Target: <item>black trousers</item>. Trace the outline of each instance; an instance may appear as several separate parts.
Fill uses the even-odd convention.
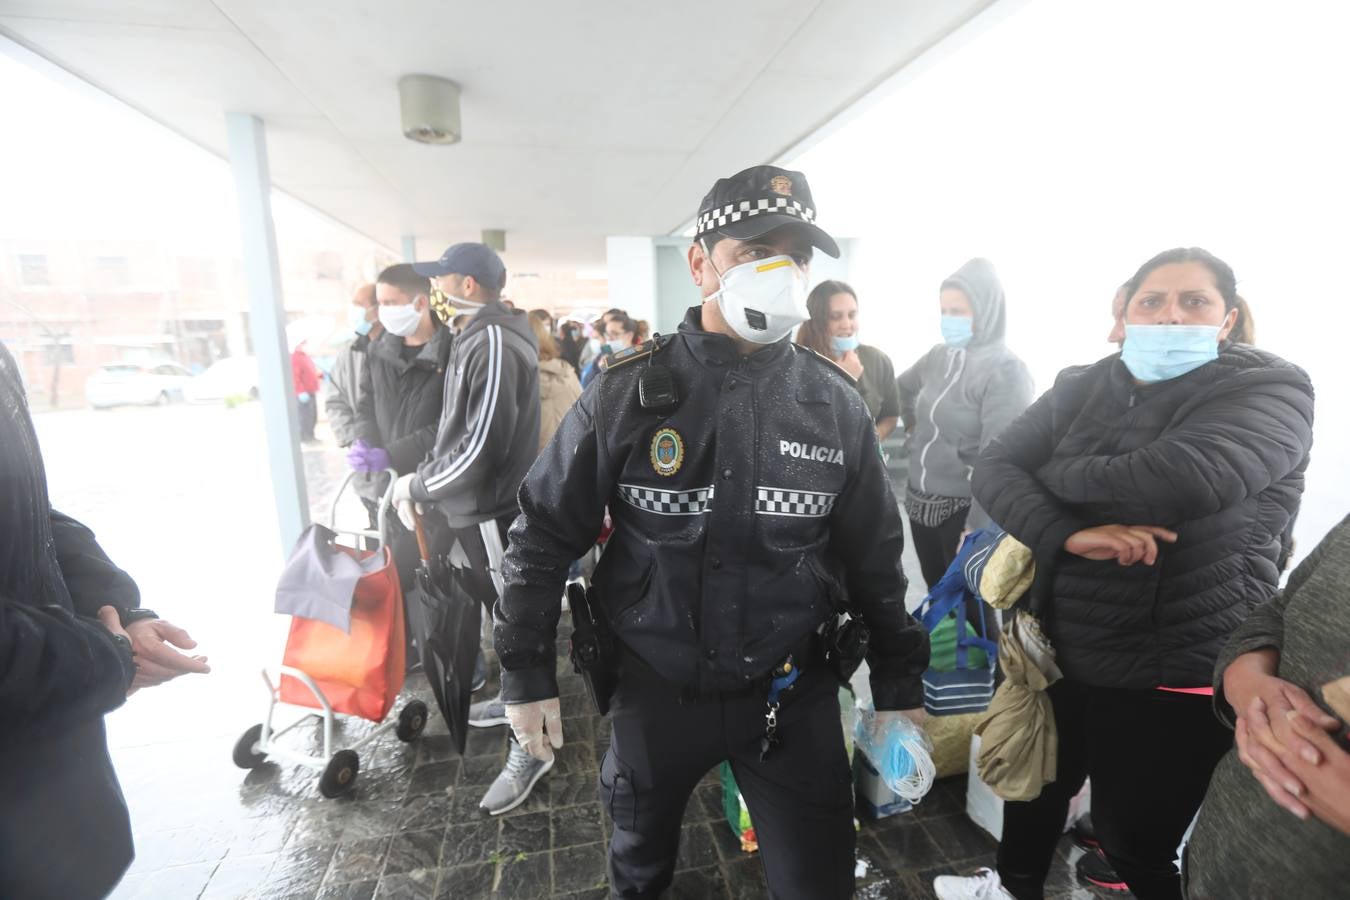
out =
[[[966,521],[967,511],[962,510],[936,526],[923,525],[910,517],[911,532],[916,553],[919,558],[922,575],[929,590],[939,581],[957,555],[958,543]]]
[[[656,898],[672,882],[684,812],[691,793],[710,769],[729,759],[755,828],[769,891],[773,898],[845,899],[853,894],[855,841],[851,773],[842,738],[837,679],[820,664],[804,671],[793,690],[784,695],[778,717],[779,744],[766,761],[760,762],[760,740],[765,730],[765,694],[682,702],[680,690],[656,677],[640,663],[627,658],[621,663],[619,683],[611,704],[611,740],[600,769],[600,797],[613,823],[609,868],[615,897]]]
[[[998,852],[998,870],[1006,889],[1019,900],[1039,900],[1064,825],[1070,801],[1090,775],[1092,782],[1092,821],[1106,856],[1139,900],[1181,900],[1180,876],[1174,864],[1177,849],[1204,796],[1214,768],[1232,744],[1232,734],[1213,714],[1211,697],[1161,691],[1098,688],[1061,680],[1049,689],[1058,729],[1058,778],[1033,801],[1004,803],[1003,839]]]

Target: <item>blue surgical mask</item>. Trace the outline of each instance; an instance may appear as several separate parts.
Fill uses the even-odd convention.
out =
[[[363,336],[368,334],[372,328],[373,322],[367,320],[367,311],[364,307],[351,306],[349,309],[349,327],[358,334]]]
[[[1164,381],[1181,376],[1217,358],[1220,326],[1199,325],[1127,325],[1121,358],[1133,376],[1140,382],[1148,383]]]
[[[952,347],[962,348],[969,344],[973,337],[973,317],[942,315],[941,320],[941,333],[946,344]]]
[[[860,346],[860,342],[856,335],[852,336],[832,336],[833,349],[838,353],[843,354],[855,350]]]

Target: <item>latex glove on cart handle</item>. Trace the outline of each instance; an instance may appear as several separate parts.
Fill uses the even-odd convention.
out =
[[[397,512],[399,519],[409,531],[415,530],[417,517],[425,512],[421,504],[413,500],[411,493],[411,488],[415,473],[411,473],[400,477],[394,483],[391,501]]]
[[[564,742],[561,720],[560,699],[556,697],[546,700],[506,705],[506,713],[518,744],[538,760],[548,761],[553,758],[553,750],[561,749]]]

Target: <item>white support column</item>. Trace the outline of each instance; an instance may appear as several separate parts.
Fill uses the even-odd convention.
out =
[[[245,113],[226,113],[230,165],[234,175],[241,230],[241,255],[249,292],[250,329],[259,371],[259,384],[282,555],[287,554],[309,521],[307,494],[301,455],[298,413],[285,331],[285,320],[274,226],[270,203],[270,182],[264,124],[258,117]]]
[[[646,236],[608,236],[606,244],[610,306],[626,310],[635,319],[654,319],[657,307],[657,271],[654,239]]]
[[[403,260],[409,263],[416,261],[416,239],[414,235],[406,234],[401,236],[401,245]]]

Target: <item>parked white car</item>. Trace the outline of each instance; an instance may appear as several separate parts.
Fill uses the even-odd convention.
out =
[[[197,403],[220,402],[244,399],[256,399],[259,395],[259,382],[257,362],[254,357],[230,357],[217,361],[202,373],[190,379],[184,388],[184,395],[188,402]]]
[[[176,364],[167,362],[151,365],[124,363],[104,365],[86,380],[85,391],[87,401],[93,409],[104,409],[121,405],[166,405],[171,402],[183,399],[185,386],[192,377],[189,371]]]

